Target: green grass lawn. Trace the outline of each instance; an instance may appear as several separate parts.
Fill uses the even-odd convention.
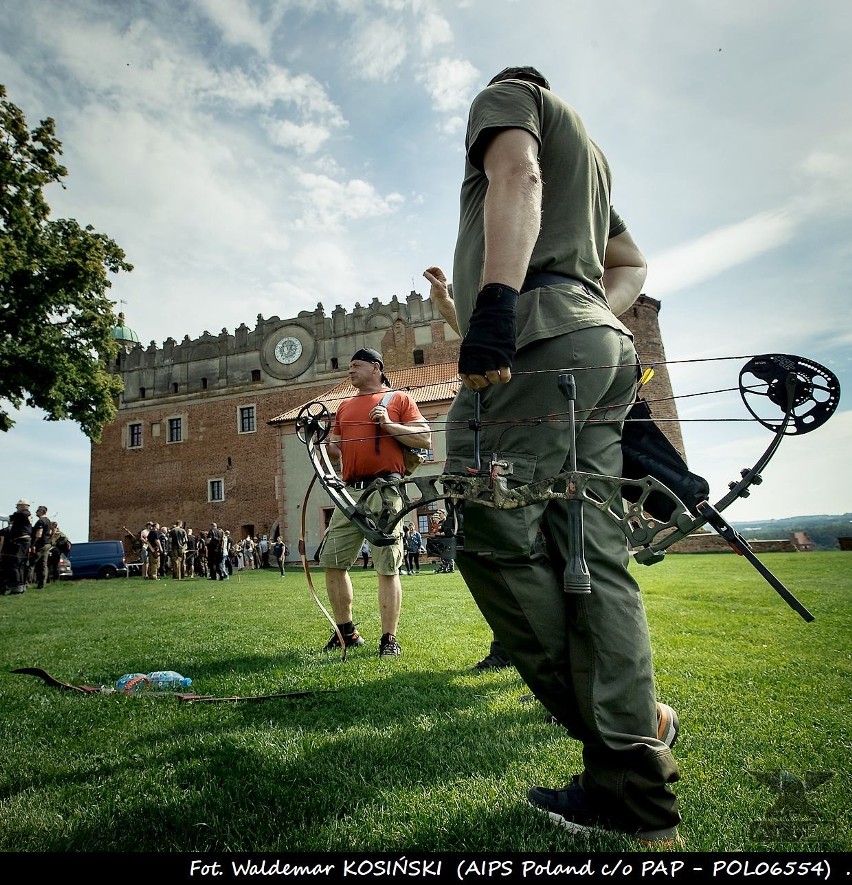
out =
[[[635,847],[617,837],[579,841],[550,824],[524,801],[530,784],[560,786],[580,769],[580,746],[547,721],[539,705],[520,702],[526,690],[514,670],[479,673],[470,669],[486,653],[491,636],[458,574],[403,576],[402,658],[377,658],[379,631],[374,573],[355,567],[356,619],[367,644],[342,658],[320,652],[332,630],[312,600],[301,569],[245,572],[228,582],[123,579],[61,583],[0,600],[0,848],[4,852],[240,852],[383,851],[547,852],[618,851]],[[653,635],[659,696],[679,710],[682,732],[674,752],[682,770],[678,792],[685,851],[848,851],[851,847],[849,692],[852,663],[852,554],[769,554],[762,559],[817,617],[806,625],[741,558],[730,555],[671,555],[654,567],[637,566]],[[65,682],[109,684],[126,672],[174,669],[193,678],[196,691],[226,697],[313,690],[313,696],[253,703],[186,704],[170,696],[83,695],[51,688],[13,668],[41,667]],[[764,774],[784,770],[812,787],[796,802],[766,784]],[[321,600],[326,603],[322,571],[313,572]],[[819,772],[832,775],[816,787]]]

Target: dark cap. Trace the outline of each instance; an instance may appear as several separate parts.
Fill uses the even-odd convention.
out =
[[[351,361],[358,360],[373,363],[377,363],[383,370],[383,359],[381,354],[376,350],[369,348],[361,348],[353,354]]]
[[[540,86],[549,90],[550,86],[549,82],[536,68],[529,66],[514,66],[506,68],[492,78],[488,84],[489,86],[508,79],[519,79],[535,83]]]
[[[381,383],[387,386],[391,386],[390,383],[383,370],[383,359],[381,354],[377,351],[371,348],[361,348],[353,354],[351,361],[359,360],[379,365],[381,373],[380,377]]]

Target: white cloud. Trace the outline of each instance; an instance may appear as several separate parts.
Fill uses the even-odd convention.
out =
[[[328,127],[310,123],[298,124],[288,120],[266,120],[266,128],[275,144],[285,148],[292,148],[299,154],[304,156],[315,154],[328,140],[331,134]]]
[[[268,54],[273,30],[269,23],[261,22],[253,12],[248,0],[196,0],[197,5],[201,7],[220,30],[225,41],[231,44],[249,46],[264,56]]]
[[[476,89],[481,74],[468,60],[443,57],[435,62],[421,67],[417,75],[417,80],[423,85],[430,97],[435,111],[442,114],[449,114],[466,119],[468,107]]]
[[[347,182],[338,182],[326,176],[303,171],[297,177],[302,189],[301,199],[304,209],[301,221],[307,227],[336,227],[343,222],[391,214],[404,202],[403,196],[395,192],[382,197],[370,183],[359,179],[353,179]]]
[[[823,144],[809,153],[801,164],[799,171],[804,179],[795,198],[795,204],[800,207],[801,212],[810,216],[848,214],[852,211],[852,138],[849,133],[843,133],[836,146]]]
[[[314,77],[304,73],[295,73],[274,65],[266,65],[249,71],[233,68],[210,74],[208,80],[198,92],[203,95],[224,97],[239,108],[271,108],[277,104],[287,106],[292,105],[304,116],[317,118],[325,121],[327,125],[336,127],[346,125],[340,110],[329,97],[327,91]]]
[[[653,292],[655,297],[668,295],[713,277],[778,247],[789,241],[794,232],[796,219],[787,211],[761,213],[739,222],[719,228],[694,240],[652,256],[648,260],[649,272],[646,290]]]
[[[395,25],[385,20],[373,20],[358,25],[353,36],[348,45],[349,55],[347,64],[359,76],[367,80],[386,81],[402,64],[407,55],[406,42],[406,30],[403,24]]]
[[[436,47],[447,44],[452,43],[453,39],[452,29],[446,18],[433,9],[428,9],[424,14],[418,25],[418,43],[420,51],[424,54],[432,52]]]

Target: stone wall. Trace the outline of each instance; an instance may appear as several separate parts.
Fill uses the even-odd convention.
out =
[[[735,552],[721,536],[715,533],[701,530],[675,543],[668,549],[668,553],[731,553]],[[746,539],[749,545],[755,553],[796,552],[796,548],[788,537],[787,539],[762,540]]]

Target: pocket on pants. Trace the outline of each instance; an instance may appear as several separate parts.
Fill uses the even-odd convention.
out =
[[[524,506],[505,508],[488,507],[465,499],[462,509],[462,532],[464,539],[464,551],[472,553],[490,552],[511,555],[525,555],[529,553],[534,539],[541,506]],[[535,478],[536,456],[528,453],[512,452],[501,452],[496,459],[510,463],[512,472],[504,478],[509,490],[530,482]],[[450,456],[446,462],[445,473],[462,475],[466,473],[468,462],[462,458]],[[490,462],[490,454],[483,453],[483,466]]]

